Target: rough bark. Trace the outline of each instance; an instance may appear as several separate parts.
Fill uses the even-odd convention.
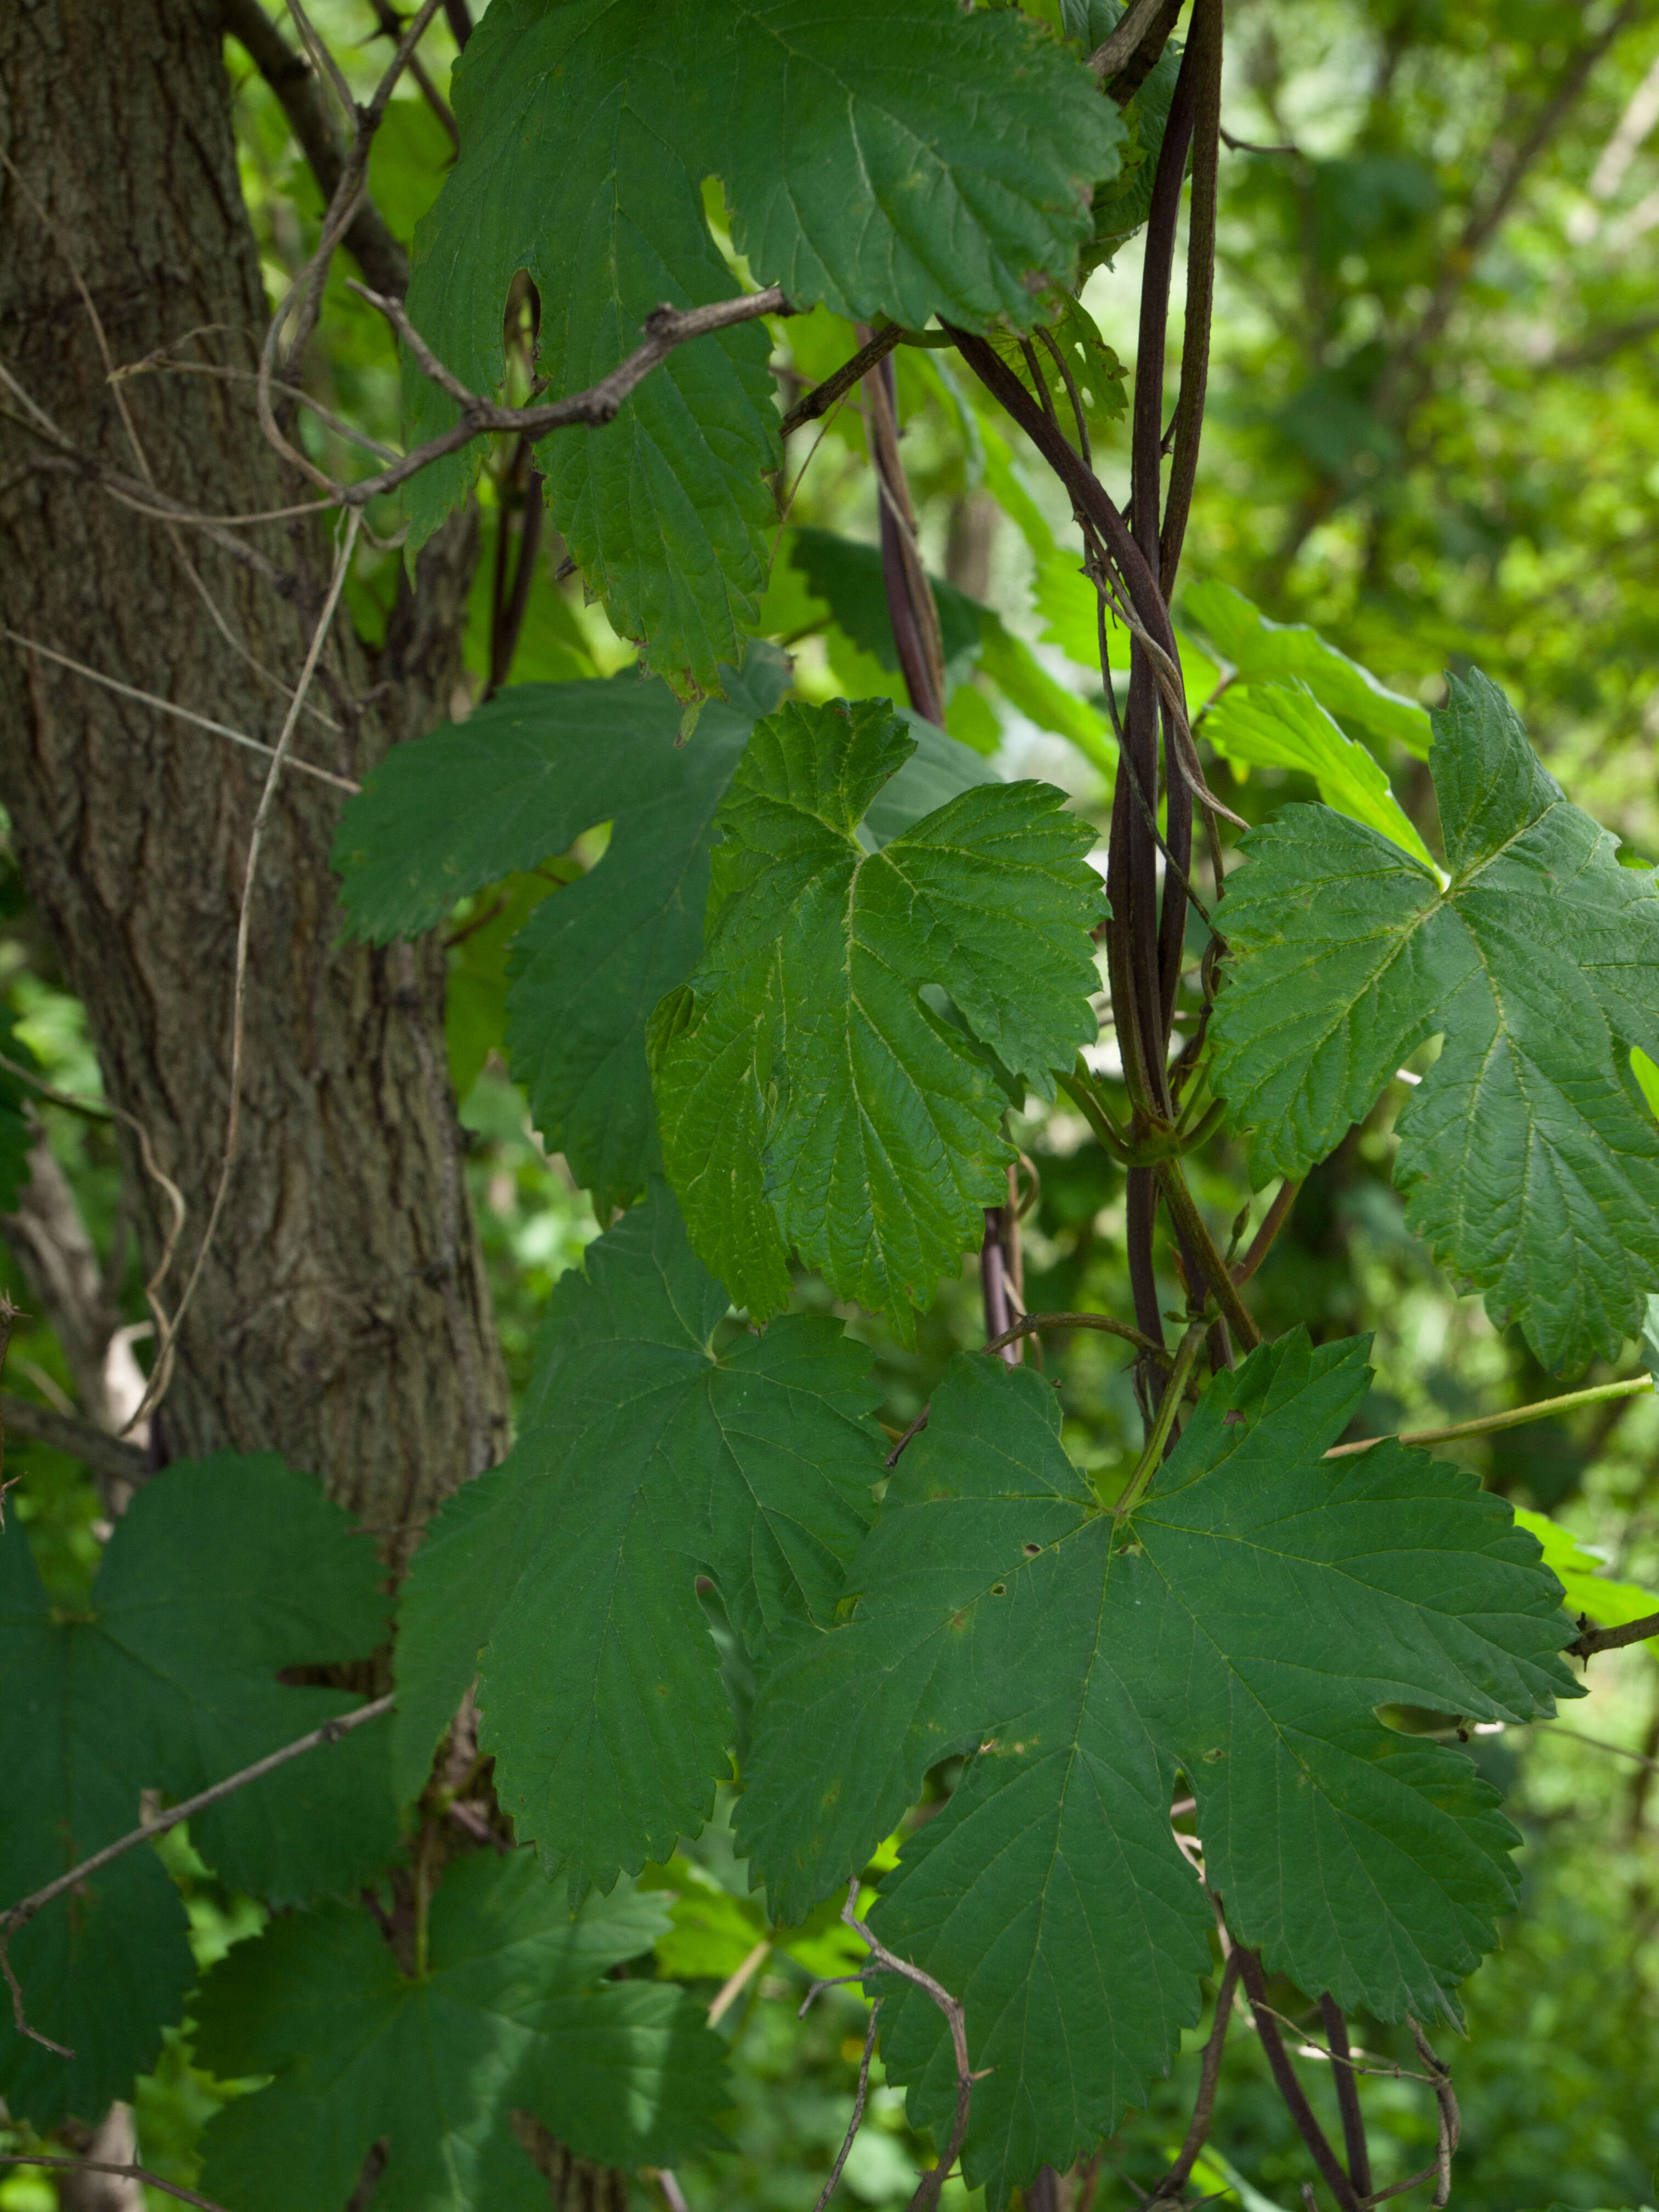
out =
[[[178,1371],[158,1419],[167,1455],[275,1449],[382,1529],[409,1529],[449,1488],[500,1454],[507,1399],[462,1170],[441,1038],[442,949],[344,949],[328,858],[342,794],[312,778],[287,774],[268,824],[253,903],[240,1144],[227,1208],[179,1340]],[[11,0],[0,15],[0,362],[76,451],[212,516],[273,508],[307,495],[259,438],[246,384],[151,374],[112,387],[106,369],[186,339],[196,358],[251,366],[267,310],[238,178],[215,0]],[[27,886],[88,1012],[109,1095],[140,1120],[190,1209],[168,1304],[196,1259],[220,1169],[228,1118],[234,940],[248,837],[265,763],[8,644],[0,645],[0,786]],[[234,560],[213,536],[142,517],[72,466],[7,391],[0,425],[0,615],[13,631],[273,744],[287,703],[276,681],[295,678],[326,585],[332,546],[314,519],[242,530],[254,562]],[[337,622],[295,750],[353,779],[447,708],[474,542],[465,522],[428,544],[377,655]],[[160,1250],[167,1210],[127,1150],[147,1260]]]

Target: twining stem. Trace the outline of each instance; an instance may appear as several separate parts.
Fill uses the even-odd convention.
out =
[[[1364,1439],[1336,1445],[1323,1453],[1326,1459],[1359,1455],[1390,1440],[1407,1445],[1435,1443],[1507,1430],[1588,1406],[1655,1390],[1655,1379],[1647,1374],[1590,1388],[1458,1424]]]
[[[1216,1997],[1212,2027],[1205,2048],[1199,2089],[1189,2125],[1176,2159],[1160,2180],[1150,2201],[1153,2203],[1182,2199],[1194,2165],[1209,2136],[1222,2057],[1233,2010],[1234,1996],[1242,1970],[1242,1954],[1236,1944],[1227,1956]]]
[[[1143,1452],[1113,1510],[1117,1518],[1126,1517],[1133,1509],[1159,1465],[1206,1333],[1205,1324],[1199,1322],[1188,1329],[1176,1352],[1176,1360]]]
[[[1261,1333],[1243,1303],[1231,1273],[1219,1254],[1176,1160],[1160,1161],[1155,1171],[1176,1231],[1197,1257],[1207,1287],[1214,1293],[1223,1316],[1247,1349],[1254,1349],[1262,1342]]]
[[[988,1353],[995,1352],[1022,1337],[1047,1329],[1085,1329],[1109,1334],[1135,1346],[1138,1351],[1167,1368],[1171,1363],[1168,1351],[1135,1328],[1107,1315],[1069,1311],[1023,1315],[981,1348]]]
[[[1283,1182],[1243,1259],[1232,1267],[1233,1281],[1242,1285],[1258,1270],[1289,1214],[1302,1185],[1288,1178]]]
[[[1245,1987],[1261,2045],[1280,2095],[1328,2186],[1344,2212],[1361,2212],[1360,2199],[1315,2116],[1292,2066],[1276,2021],[1266,2002],[1266,1980],[1259,1955],[1237,1946]]]
[[[1344,2013],[1328,1990],[1320,1997],[1321,2012],[1332,2057],[1334,2078],[1341,2119],[1348,2172],[1357,2191],[1363,2198],[1371,2194],[1372,2180],[1368,2145]]]

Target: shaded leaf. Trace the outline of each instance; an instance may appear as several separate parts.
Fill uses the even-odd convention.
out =
[[[468,719],[394,750],[343,813],[333,854],[353,931],[374,942],[429,928],[456,898],[567,849],[581,833],[610,818],[614,825],[606,854],[586,875],[542,902],[516,939],[510,959],[508,1048],[538,1128],[603,1207],[635,1198],[659,1159],[644,1049],[644,1024],[656,1001],[691,971],[701,951],[712,822],[758,714],[775,705],[787,678],[779,656],[762,648],[732,685],[732,703],[708,706],[690,744],[678,746],[678,710],[667,687],[623,675],[610,681],[512,687]]]
[[[1432,765],[1451,873],[1448,887],[1376,832],[1319,808],[1291,807],[1243,841],[1250,864],[1228,883],[1229,981],[1216,1006],[1214,1080],[1235,1126],[1250,1128],[1252,1176],[1299,1176],[1368,1110],[1393,1070],[1437,1032],[1444,1046],[1400,1117],[1395,1180],[1407,1198],[1407,1219],[1441,1259],[1484,1292],[1494,1315],[1513,1314],[1542,1359],[1555,1368],[1574,1367],[1638,1334],[1659,1269],[1659,1132],[1630,1071],[1629,1048],[1659,1051],[1652,977],[1659,969],[1659,884],[1650,872],[1619,867],[1613,837],[1563,798],[1499,691],[1480,674],[1452,682],[1449,706],[1436,713]]]
[[[404,1599],[398,1656],[397,1771],[405,1790],[424,1775],[434,1745],[480,1666],[481,1744],[495,1756],[495,1788],[520,1830],[580,1882],[608,1883],[702,1826],[728,1764],[732,1714],[696,1581],[710,1577],[735,1631],[752,1654],[788,1619],[828,1612],[868,1516],[885,1442],[866,1417],[878,1395],[866,1382],[867,1354],[829,1320],[791,1316],[761,1336],[717,1337],[727,1297],[691,1253],[671,1195],[659,1184],[554,1288],[520,1439],[502,1465],[468,1484],[445,1504],[414,1562]]]
[[[870,855],[855,834],[871,801],[914,750],[914,741],[884,702],[787,708],[758,725],[720,815],[704,965],[653,1017],[650,1048],[667,1166],[698,1252],[758,1318],[781,1310],[788,1296],[791,1245],[835,1287],[908,1329],[941,1275],[981,1238],[980,1208],[998,1201],[1012,1152],[1000,1128],[1002,1097],[976,1042],[1042,1093],[1097,1027],[1088,999],[1097,981],[1089,932],[1104,901],[1098,878],[1082,860],[1094,836],[1047,785],[989,785],[965,792]],[[958,1031],[923,998],[927,985],[946,990],[967,1027]]]
[[[1121,1533],[1060,1450],[1055,1395],[1035,1374],[960,1355],[933,1395],[929,1425],[901,1460],[879,1518],[848,1574],[851,1618],[824,1632],[803,1628],[781,1644],[758,1694],[738,1834],[781,1911],[793,1911],[857,1869],[945,1757],[970,1755],[950,1802],[909,1840],[874,1912],[877,1933],[963,1997],[974,2065],[996,2069],[975,2089],[965,2167],[998,2203],[1046,2160],[1062,2170],[1139,2101],[1197,2015],[1211,1909],[1170,1832],[1177,1774],[1195,1796],[1208,1882],[1226,1899],[1230,1929],[1301,1985],[1391,2019],[1448,2009],[1513,1899],[1512,1832],[1466,1757],[1385,1729],[1375,1708],[1412,1701],[1479,1718],[1527,1719],[1577,1689],[1557,1651],[1571,1633],[1532,1542],[1471,1477],[1389,1441],[1360,1457],[1322,1461],[1369,1389],[1364,1340],[1314,1347],[1298,1330],[1218,1377]],[[939,2013],[907,1987],[885,1998],[883,2043],[890,2077],[910,2083],[913,2115],[944,2137],[954,2105],[954,2074]]]
[[[209,1977],[195,2005],[202,2057],[223,2076],[274,2075],[269,2084],[221,2109],[205,2130],[204,2191],[247,2212],[307,2212],[347,2202],[370,2147],[382,2141],[387,2154],[374,2200],[388,2212],[545,2212],[549,2185],[519,2142],[512,2116],[528,2112],[579,2155],[628,2167],[719,2145],[725,2051],[681,1990],[643,1981],[602,1982],[607,1968],[649,1948],[667,1918],[655,1898],[623,1887],[571,1915],[565,1884],[547,1882],[532,1855],[480,1855],[453,1863],[431,1900],[428,1970],[406,1978],[368,1913],[339,1906],[277,1920],[258,1939],[236,1946]]]
[[[386,1638],[388,1608],[374,1552],[308,1477],[286,1469],[276,1457],[225,1455],[171,1466],[137,1492],[110,1538],[85,1618],[55,1618],[16,1522],[0,1538],[0,1670],[6,1683],[0,1753],[11,1802],[29,1810],[0,1831],[0,1899],[17,1900],[139,1824],[145,1790],[175,1802],[227,1777],[362,1701],[333,1689],[285,1686],[279,1669],[366,1656]],[[70,2063],[21,2039],[0,2018],[0,2083],[12,2111],[46,2128],[69,2112],[98,2114],[151,2063],[194,1978],[182,1901],[152,1852],[141,1848],[112,1863],[14,1936],[10,1951],[33,2025],[76,2051]],[[228,1883],[279,1905],[323,1893],[346,1894],[380,1872],[398,1845],[398,1821],[387,1771],[387,1731],[377,1723],[246,1788],[191,1822],[194,1844]]]
[[[501,314],[514,274],[526,270],[542,300],[538,368],[556,393],[589,386],[641,342],[650,311],[731,297],[734,287],[704,216],[700,185],[712,173],[723,180],[735,244],[763,283],[781,282],[792,302],[921,325],[937,311],[980,327],[997,315],[1030,322],[1034,276],[1068,273],[1086,228],[1089,186],[1115,169],[1121,122],[1073,60],[1009,11],[963,15],[947,0],[854,0],[827,15],[807,0],[752,0],[652,9],[607,0],[498,0],[456,67],[453,93],[463,153],[416,236],[409,311],[431,345],[471,390],[496,391],[504,375]],[[757,617],[773,501],[762,479],[780,459],[764,331],[744,325],[678,349],[638,387],[608,428],[556,432],[539,449],[554,519],[620,634],[643,640],[649,659],[684,696],[714,686]],[[465,452],[426,471],[409,489],[417,534],[428,532],[469,483],[477,456]],[[425,439],[454,422],[454,404],[410,368],[404,384],[412,436]]]

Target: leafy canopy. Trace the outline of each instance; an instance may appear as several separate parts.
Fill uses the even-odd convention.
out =
[[[1438,1033],[1443,1048],[1401,1115],[1395,1180],[1407,1197],[1407,1218],[1445,1262],[1485,1292],[1494,1316],[1512,1314],[1547,1364],[1572,1368],[1639,1334],[1649,1292],[1659,1274],[1659,1130],[1629,1068],[1632,1047],[1658,1056],[1659,883],[1650,872],[1619,866],[1613,838],[1569,801],[1536,760],[1520,722],[1494,685],[1478,673],[1452,681],[1449,706],[1436,714],[1432,768],[1451,874],[1448,885],[1373,830],[1319,809],[1293,806],[1243,841],[1249,864],[1229,883],[1226,921],[1231,977],[1216,1006],[1214,1082],[1236,1127],[1250,1128],[1253,1176],[1297,1176],[1331,1150],[1407,1056]]]
[[[1298,1329],[1217,1376],[1127,1524],[1103,1511],[1060,1447],[1055,1395],[1035,1374],[961,1354],[933,1397],[929,1425],[902,1457],[880,1516],[848,1574],[851,1619],[827,1631],[799,1630],[769,1672],[757,1702],[738,1835],[786,1916],[860,1868],[943,1758],[969,1753],[960,1783],[884,1881],[872,1923],[884,1941],[963,1997],[975,2065],[996,2069],[975,2087],[966,2171],[1000,2202],[1046,2160],[1062,2171],[1139,2100],[1196,2016],[1211,1910],[1170,1831],[1176,1773],[1195,1796],[1207,1882],[1225,1899],[1230,1929],[1299,1984],[1389,2019],[1455,2010],[1454,1984],[1474,1966],[1513,1899],[1512,1831],[1465,1756],[1383,1727],[1375,1711],[1394,1702],[1511,1722],[1538,1717],[1578,1690],[1557,1652],[1571,1633],[1534,1544],[1471,1477],[1392,1442],[1334,1463],[1322,1461],[1367,1393],[1364,1340],[1314,1347]],[[886,1997],[882,2022],[889,2076],[911,2084],[913,2113],[945,2139],[955,2078],[938,2012],[907,1987]]]
[[[513,686],[466,720],[393,750],[343,813],[333,854],[351,929],[372,943],[429,929],[456,899],[568,849],[580,834],[609,819],[614,826],[605,856],[591,872],[543,902],[515,940],[508,1004],[510,1055],[538,1127],[604,1207],[630,1203],[660,1164],[644,1047],[645,1024],[658,999],[691,972],[701,952],[712,824],[757,717],[775,706],[787,678],[778,656],[763,649],[731,683],[731,703],[711,702],[689,744],[677,745],[680,713],[667,687],[626,674],[611,680]]]
[[[665,1901],[623,1887],[572,1916],[565,1884],[548,1882],[531,1854],[472,1856],[449,1867],[430,1905],[428,1965],[406,1977],[368,1914],[337,1906],[276,1920],[258,1940],[237,1945],[210,1976],[195,2003],[200,2055],[224,2077],[274,2076],[268,2085],[222,2109],[205,2130],[204,2191],[247,2212],[308,2212],[348,2201],[370,2147],[383,2141],[387,2156],[374,2197],[390,2212],[488,2205],[492,2212],[545,2212],[549,2186],[524,2146],[525,2121],[538,2122],[579,2155],[627,2166],[668,2160],[720,2142],[711,2116],[724,2103],[725,2051],[685,1992],[647,1981],[605,1982],[606,1970],[647,1950],[668,1923]]]
[[[728,1298],[690,1251],[671,1194],[659,1183],[555,1287],[543,1334],[548,1353],[525,1412],[525,1432],[507,1460],[448,1501],[416,1557],[404,1597],[398,1660],[397,1767],[405,1790],[420,1787],[435,1741],[477,1670],[483,1747],[495,1754],[496,1791],[517,1824],[580,1886],[668,1856],[678,1836],[700,1829],[728,1764],[732,1719],[696,1578],[709,1576],[734,1631],[755,1656],[788,1617],[827,1616],[869,1516],[885,1442],[872,1421],[866,1355],[830,1321],[791,1316],[764,1334],[720,1337]]]
[[[1052,1097],[1052,1077],[1097,1030],[1088,997],[1098,981],[1089,933],[1104,903],[1099,880],[1083,859],[1094,834],[1047,785],[988,785],[966,791],[871,854],[857,833],[868,806],[915,744],[884,701],[811,708],[792,704],[758,726],[720,816],[703,966],[653,1018],[650,1046],[666,1165],[698,1253],[758,1319],[780,1311],[789,1297],[791,1245],[841,1293],[888,1315],[901,1333],[981,1232],[979,1210],[1003,1197],[1012,1149],[1000,1126],[1005,1098],[993,1060]],[[927,1001],[928,987],[948,993],[963,1028]]]
[[[18,1900],[138,1825],[145,1790],[175,1802],[227,1777],[361,1702],[333,1689],[284,1686],[279,1669],[366,1656],[386,1638],[388,1610],[374,1554],[311,1480],[273,1457],[224,1455],[173,1465],[138,1492],[109,1539],[86,1617],[55,1618],[17,1522],[0,1535],[0,1666],[9,1713],[7,1797],[29,1816],[0,1822],[0,1902]],[[0,2086],[13,2112],[47,2128],[70,2112],[98,2113],[152,2062],[195,1977],[181,1899],[154,1854],[142,1848],[120,1857],[25,1926],[9,1945],[32,2025],[76,2052],[70,2063],[14,2033],[8,2007],[0,2011]],[[398,1846],[398,1823],[386,1767],[386,1733],[377,1723],[240,1790],[191,1822],[196,1846],[229,1885],[276,1904],[353,1890],[377,1875]]]
[[[644,318],[659,304],[700,305],[737,291],[703,215],[702,179],[722,180],[735,244],[760,283],[781,283],[792,305],[921,325],[937,313],[977,330],[998,316],[1029,328],[1046,277],[1069,276],[1089,226],[1090,188],[1116,171],[1124,125],[1073,57],[1012,9],[963,14],[950,0],[846,0],[831,11],[800,0],[676,0],[666,9],[623,0],[498,0],[468,46],[453,78],[460,159],[416,236],[409,313],[435,350],[471,390],[495,390],[503,376],[501,314],[515,272],[527,270],[542,301],[538,367],[556,393],[592,384],[641,340]],[[652,663],[684,690],[714,686],[720,662],[736,663],[758,609],[773,501],[761,478],[780,459],[764,331],[747,325],[679,349],[637,390],[606,430],[553,435],[540,450],[553,517],[620,632],[642,640]],[[474,462],[459,455],[416,479],[410,494],[418,531],[428,532],[466,488]],[[454,404],[411,368],[405,389],[414,435],[429,436],[454,420]]]

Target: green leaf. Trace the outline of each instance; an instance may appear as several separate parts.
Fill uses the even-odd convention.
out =
[[[975,660],[1012,705],[1039,726],[1065,736],[1109,777],[1115,771],[1116,747],[1099,713],[1050,676],[1023,640],[1011,633],[996,613],[941,579],[930,578],[939,614],[946,667],[959,678],[965,665]],[[803,527],[793,532],[788,561],[859,649],[896,674],[901,666],[888,611],[879,550],[822,530]],[[924,749],[929,724],[908,716]],[[901,769],[888,791],[904,785],[911,767]],[[885,792],[872,811],[884,806]]]
[[[430,928],[456,898],[566,850],[581,833],[610,818],[614,825],[605,856],[583,878],[542,902],[517,939],[511,958],[508,1040],[515,1074],[527,1091],[537,1126],[604,1207],[629,1202],[659,1159],[644,1048],[644,1024],[656,1001],[692,971],[701,951],[712,822],[757,716],[775,705],[787,678],[780,657],[763,647],[741,678],[731,678],[732,702],[708,707],[690,744],[678,746],[678,710],[668,688],[624,674],[610,681],[512,687],[467,720],[394,750],[343,813],[333,854],[352,931],[374,942]]]
[[[416,1559],[404,1597],[398,1648],[395,1761],[405,1790],[424,1777],[435,1741],[480,1666],[481,1744],[494,1754],[499,1798],[548,1859],[600,1886],[669,1851],[708,1818],[716,1780],[728,1774],[732,1716],[696,1581],[711,1577],[733,1628],[753,1654],[789,1619],[829,1612],[869,1515],[885,1442],[867,1416],[878,1395],[866,1382],[867,1355],[829,1320],[791,1316],[761,1336],[720,1334],[727,1297],[692,1255],[671,1196],[659,1183],[555,1286],[521,1437],[507,1461],[447,1501]]]
[[[849,1571],[850,1620],[783,1642],[757,1696],[737,1833],[779,1910],[792,1912],[860,1868],[942,1759],[969,1754],[951,1800],[906,1845],[872,1919],[881,1938],[963,1998],[972,2063],[994,2069],[975,2088],[965,2171],[999,2204],[1044,2160],[1061,2168],[1112,2129],[1175,2055],[1209,1964],[1207,1900],[1172,1839],[1168,1810],[1177,1784],[1195,1796],[1207,1881],[1226,1900],[1230,1929],[1302,1986],[1389,2019],[1447,2009],[1513,1900],[1512,1832],[1466,1757],[1382,1727],[1375,1709],[1395,1701],[1504,1721],[1535,1717],[1578,1690],[1556,1651],[1571,1633],[1532,1542],[1470,1476],[1391,1442],[1334,1463],[1322,1458],[1366,1396],[1365,1341],[1315,1346],[1297,1330],[1217,1377],[1126,1527],[1100,1507],[1060,1447],[1058,1400],[1035,1373],[960,1355],[933,1395],[929,1425],[901,1459],[879,1519]],[[882,2035],[889,2076],[910,2084],[913,2116],[945,2137],[955,2083],[939,2014],[907,1987],[886,1996]]]
[[[388,1634],[380,1563],[310,1477],[287,1470],[276,1457],[223,1455],[171,1466],[137,1492],[110,1538],[86,1617],[55,1618],[16,1522],[0,1538],[0,1759],[10,1800],[30,1814],[0,1828],[0,1901],[13,1903],[138,1825],[144,1790],[178,1802],[361,1703],[343,1692],[283,1685],[279,1669],[367,1656]],[[9,1947],[32,2025],[76,2051],[70,2063],[17,2036],[0,2013],[0,2085],[13,2112],[47,2128],[68,2112],[99,2113],[150,2064],[194,1978],[181,1900],[153,1853],[129,1852],[27,1924]],[[191,1823],[192,1841],[229,1885],[281,1904],[325,1893],[346,1894],[379,1873],[398,1847],[396,1809],[387,1776],[387,1731],[374,1725],[245,1788]]]
[[[1061,293],[1029,341],[1041,382],[1035,377],[1024,344],[1006,331],[992,334],[992,347],[1029,392],[1067,427],[1067,436],[1075,436],[1073,390],[1081,404],[1085,426],[1092,438],[1104,439],[1127,412],[1124,365],[1104,340],[1090,312],[1068,293]]]
[[[1322,707],[1357,725],[1376,739],[1396,739],[1418,758],[1428,757],[1431,734],[1429,712],[1418,703],[1389,690],[1367,671],[1337,650],[1309,625],[1273,623],[1234,588],[1216,581],[1188,586],[1183,596],[1183,616],[1199,627],[1244,683],[1304,683]]]
[[[1365,747],[1346,735],[1304,683],[1231,685],[1201,721],[1202,736],[1222,757],[1243,765],[1279,766],[1297,769],[1314,777],[1325,804],[1390,839],[1425,868],[1432,869],[1433,861],[1419,833],[1398,805],[1383,769]]]
[[[1607,1578],[1602,1559],[1582,1548],[1574,1537],[1545,1514],[1515,1508],[1516,1522],[1539,1542],[1544,1563],[1561,1585],[1563,1606],[1576,1623],[1581,1615],[1596,1626],[1614,1627],[1659,1613],[1659,1594],[1636,1584]],[[1659,1636],[1647,1639],[1649,1650],[1659,1658]]]
[[[653,1017],[651,1054],[667,1167],[698,1252],[757,1318],[781,1310],[789,1295],[789,1246],[845,1295],[912,1329],[911,1308],[929,1303],[938,1278],[981,1239],[980,1209],[998,1200],[1012,1152],[1000,1128],[1002,1097],[975,1040],[1042,1094],[1096,1028],[1088,995],[1098,985],[1089,931],[1104,903],[1099,880],[1082,859],[1094,835],[1042,784],[988,785],[963,793],[871,855],[855,833],[872,800],[915,749],[904,726],[879,702],[785,709],[758,725],[720,815],[703,968]],[[958,1031],[922,996],[928,985],[947,990],[968,1028]]]
[[[725,2100],[724,2049],[681,1990],[646,1981],[603,1982],[606,1969],[650,1948],[667,1918],[658,1899],[623,1888],[572,1915],[564,1883],[549,1884],[528,1853],[465,1857],[448,1867],[431,1905],[428,1970],[406,1978],[367,1912],[337,1907],[276,1921],[259,1939],[236,1946],[209,1977],[194,2006],[201,2057],[223,2077],[274,2076],[269,2085],[221,2109],[205,2130],[204,2191],[245,2212],[313,2212],[347,2202],[369,2148],[383,2141],[387,2156],[374,2195],[386,2212],[545,2212],[549,2185],[521,2144],[514,2117],[528,2115],[580,2156],[629,2167],[720,2145],[714,2114]]]
[[[1170,39],[1152,70],[1122,110],[1127,137],[1120,174],[1098,185],[1093,198],[1091,237],[1084,254],[1084,267],[1091,270],[1103,263],[1110,268],[1117,252],[1148,220],[1157,167],[1183,51],[1181,41]]]
[[[680,0],[665,9],[607,0],[497,0],[454,71],[462,155],[416,240],[409,313],[430,344],[471,389],[494,392],[503,380],[502,311],[515,272],[527,270],[542,301],[539,369],[555,393],[591,386],[640,343],[651,310],[732,297],[734,286],[702,213],[702,179],[722,179],[736,243],[762,283],[781,282],[792,302],[866,319],[881,312],[917,326],[939,312],[980,329],[1000,314],[1024,327],[1036,312],[1032,277],[1070,272],[1087,224],[1087,191],[1116,167],[1122,124],[1073,58],[1007,12],[963,15],[950,0],[851,0],[828,15],[805,0]],[[680,347],[630,395],[609,428],[556,432],[539,448],[553,517],[619,633],[645,641],[650,661],[685,696],[713,686],[757,617],[774,505],[762,478],[780,458],[764,330],[750,324]],[[426,535],[470,483],[477,453],[460,453],[415,478],[409,495],[418,535]],[[410,367],[404,386],[411,437],[430,437],[456,420],[453,404]]]
[[[1485,1293],[1493,1316],[1513,1314],[1543,1361],[1576,1368],[1639,1333],[1647,1296],[1659,1279],[1659,1132],[1630,1071],[1629,1048],[1659,1051],[1651,976],[1659,970],[1659,881],[1615,863],[1615,840],[1567,800],[1539,763],[1504,696],[1480,673],[1452,682],[1449,705],[1435,714],[1434,775],[1452,877],[1447,887],[1375,832],[1321,809],[1292,806],[1242,841],[1249,864],[1228,883],[1229,981],[1216,1006],[1214,1082],[1235,1127],[1251,1128],[1252,1178],[1300,1175],[1367,1111],[1394,1069],[1437,1033],[1444,1044],[1400,1118],[1395,1180],[1407,1198],[1407,1218],[1442,1261]]]

